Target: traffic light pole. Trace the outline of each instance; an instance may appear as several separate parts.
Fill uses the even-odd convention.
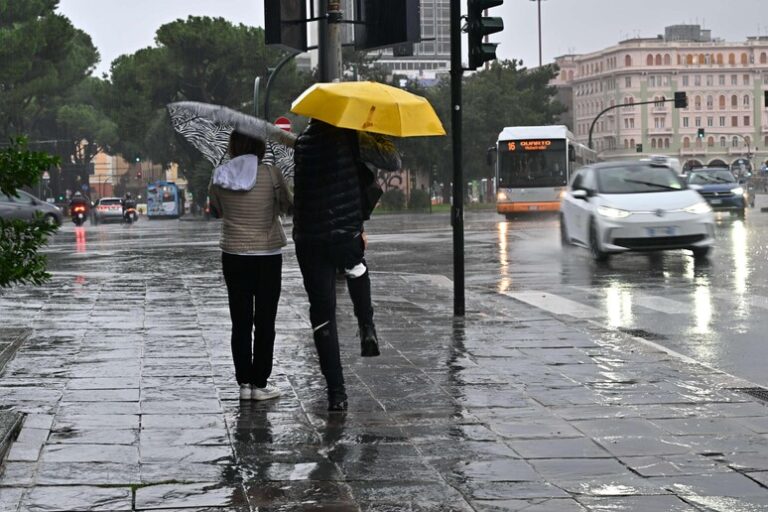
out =
[[[462,153],[462,83],[463,69],[461,59],[461,11],[460,0],[451,0],[450,5],[451,66],[451,115],[453,182],[453,197],[451,209],[451,223],[453,230],[453,265],[454,287],[454,316],[461,317],[465,316],[464,263],[463,191]]]
[[[647,101],[628,104],[619,104],[610,106],[601,111],[593,120],[591,124],[589,129],[588,140],[588,146],[590,149],[594,149],[593,144],[593,130],[596,123],[603,114],[611,110],[616,109],[622,107],[631,107],[639,105],[653,104],[662,103],[672,102],[676,101],[672,98],[661,100],[653,100]]]

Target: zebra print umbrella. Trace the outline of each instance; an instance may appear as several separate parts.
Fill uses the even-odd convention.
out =
[[[229,137],[233,129],[266,142],[267,150],[263,161],[277,166],[287,180],[293,180],[293,145],[296,138],[294,134],[287,132],[264,120],[218,105],[186,101],[172,103],[167,105],[172,127],[194,147],[201,152],[205,159],[215,166],[220,165],[228,160],[228,147]]]

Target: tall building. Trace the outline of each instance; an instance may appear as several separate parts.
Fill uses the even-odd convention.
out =
[[[559,76],[553,82],[560,90],[560,97],[569,106],[571,119],[564,119],[581,142],[587,143],[590,126],[597,115],[609,106],[623,105],[602,115],[595,124],[592,135],[594,147],[603,159],[636,158],[638,149],[647,154],[662,154],[676,157],[688,168],[704,165],[731,165],[749,162],[758,165],[768,159],[768,113],[765,92],[768,87],[768,37],[749,37],[745,42],[728,42],[712,38],[710,32],[697,25],[678,25],[665,28],[665,34],[652,38],[628,39],[608,48],[587,54],[562,56],[555,59],[560,68]],[[672,98],[677,91],[686,91],[689,105],[684,109],[675,109],[672,102],[660,102]],[[653,100],[657,103],[641,105],[635,104]]]

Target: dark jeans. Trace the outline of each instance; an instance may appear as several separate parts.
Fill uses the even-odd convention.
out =
[[[237,380],[238,384],[251,384],[261,388],[265,386],[272,370],[273,353],[275,334],[275,321],[281,288],[282,255],[262,256],[247,256],[222,253],[222,266],[228,293],[229,307],[232,324],[231,345]]]
[[[361,241],[359,237],[342,243],[335,243],[300,240],[296,241],[296,255],[302,273],[304,285],[310,304],[310,319],[313,331],[313,336],[322,372],[326,380],[330,399],[345,399],[344,380],[341,364],[335,311],[336,307],[336,274],[338,268],[350,269],[364,261]],[[370,287],[367,270],[364,275],[356,279],[363,286],[367,283],[368,310],[360,315],[373,315],[370,305]]]

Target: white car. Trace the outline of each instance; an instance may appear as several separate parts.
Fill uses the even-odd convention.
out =
[[[604,261],[613,253],[629,251],[651,251],[677,249],[690,249],[697,258],[706,256],[714,242],[714,216],[711,208],[698,192],[689,188],[676,173],[666,166],[652,162],[630,161],[615,161],[582,168],[575,172],[561,202],[560,213],[561,240],[566,244],[576,244],[590,249],[594,260]]]

